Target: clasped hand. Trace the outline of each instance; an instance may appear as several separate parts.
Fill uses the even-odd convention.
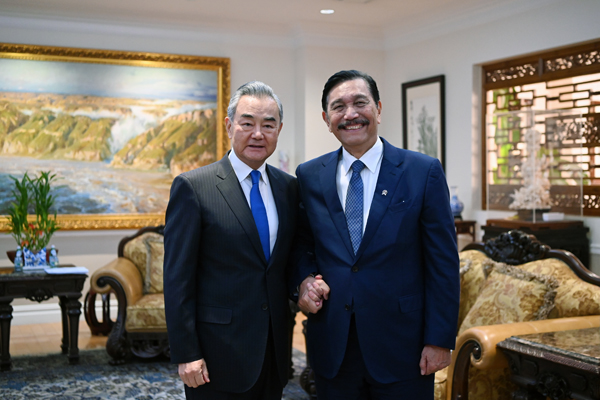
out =
[[[300,286],[299,293],[298,306],[303,312],[316,314],[323,306],[323,301],[328,299],[330,289],[326,282],[323,279],[322,275],[317,275],[314,277],[310,276],[305,279]]]
[[[178,369],[178,373],[185,385],[190,387],[195,388],[206,383],[210,382],[209,376],[206,364],[203,358],[192,362],[179,364]]]

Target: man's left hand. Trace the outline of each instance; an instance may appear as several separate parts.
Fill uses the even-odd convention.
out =
[[[451,361],[451,353],[450,349],[443,348],[431,345],[426,345],[423,350],[420,362],[421,375],[429,375],[446,367],[450,365]]]

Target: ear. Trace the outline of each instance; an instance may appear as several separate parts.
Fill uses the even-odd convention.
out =
[[[279,135],[282,129],[283,125],[283,123],[281,123],[277,132],[277,136]]]
[[[327,125],[329,128],[329,118],[326,112],[324,110],[322,113],[322,117],[324,121]]]
[[[232,123],[229,117],[225,117],[225,121],[226,129],[229,139],[233,138],[232,137]]]
[[[380,100],[377,105],[377,123],[380,124],[381,122],[381,115],[382,105]]]

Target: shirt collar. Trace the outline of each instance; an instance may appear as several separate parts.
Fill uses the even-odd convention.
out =
[[[377,165],[382,156],[383,152],[383,144],[379,136],[376,142],[360,159],[365,165],[371,173],[375,173]],[[343,173],[348,174],[351,170],[352,163],[357,159],[346,150],[347,149],[342,148],[342,161]]]
[[[229,159],[233,169],[240,183],[245,180],[253,169],[246,164],[238,158],[233,149],[229,153]],[[261,177],[265,183],[269,184],[268,176],[266,173],[266,164],[264,163],[257,169],[261,173]]]

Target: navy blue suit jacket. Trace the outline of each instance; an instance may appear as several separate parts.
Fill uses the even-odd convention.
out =
[[[295,253],[296,265],[292,282],[293,288],[312,272],[320,272],[331,289],[329,298],[318,313],[308,315],[307,340],[308,357],[315,372],[326,378],[335,377],[345,354],[352,309],[354,313],[360,347],[369,373],[379,382],[388,383],[417,378],[420,374],[419,363],[424,344],[454,349],[457,325],[459,297],[459,263],[454,223],[445,176],[438,160],[422,154],[397,148],[384,141],[383,159],[364,235],[358,253],[354,255],[344,213],[336,188],[336,172],[341,149],[300,165],[297,170],[301,200],[300,239]]]

